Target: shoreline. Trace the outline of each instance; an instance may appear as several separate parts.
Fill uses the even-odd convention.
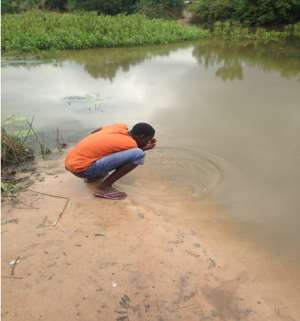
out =
[[[84,183],[64,170],[62,162],[58,159],[39,162],[37,171],[44,178],[36,181],[29,189],[19,193],[19,202],[3,204],[3,218],[9,223],[2,225],[3,256],[2,261],[2,274],[4,299],[3,316],[6,320],[20,321],[25,319],[63,321],[71,317],[75,320],[156,320],[221,320],[299,320],[300,311],[297,305],[297,288],[291,289],[284,280],[274,279],[275,272],[269,270],[271,257],[264,257],[265,253],[248,244],[238,242],[230,236],[233,231],[231,226],[217,217],[215,205],[208,200],[197,202],[184,202],[179,198],[175,202],[173,193],[163,181],[157,187],[157,196],[162,192],[165,197],[162,203],[155,202],[154,194],[135,193],[134,182],[145,169],[123,179],[118,186],[129,191],[129,197],[124,201],[96,200],[89,191],[96,186]],[[195,212],[201,218],[196,225]],[[12,275],[12,261],[17,261]],[[56,198],[41,193],[61,196]]]

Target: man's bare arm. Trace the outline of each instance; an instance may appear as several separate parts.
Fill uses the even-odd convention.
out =
[[[101,130],[103,128],[101,127],[99,128],[94,130],[89,133],[92,134],[97,132]]]

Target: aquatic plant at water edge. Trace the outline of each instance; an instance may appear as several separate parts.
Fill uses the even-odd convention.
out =
[[[33,128],[34,117],[29,121],[25,118],[14,115],[7,118],[2,121],[1,132],[2,139],[1,140],[1,163],[4,167],[10,165],[18,165],[27,161],[33,160],[34,156],[33,146],[38,144],[42,156],[50,153],[50,150]]]
[[[215,22],[210,30],[210,36],[214,38],[227,39],[235,41],[236,40],[245,40],[262,42],[266,43],[272,41],[280,41],[287,40],[300,39],[300,23],[285,26],[282,31],[274,30],[269,30],[260,27],[253,30],[240,24],[235,22],[231,22],[227,21],[227,22]]]
[[[62,14],[51,12],[32,11],[19,14],[5,14],[2,18],[2,50],[5,52],[32,52],[36,50],[53,50],[74,49],[104,47],[136,46],[141,45],[160,44],[164,44],[181,41],[197,39],[208,36],[208,31],[195,27],[184,27],[179,25],[174,21],[166,21],[159,19],[148,19],[141,15],[121,16],[103,16],[93,12],[73,14]]]
[[[16,117],[15,115],[4,120],[1,127],[1,137],[2,135],[1,144],[1,151],[2,149],[1,157],[1,161],[2,165],[15,164],[19,164],[25,161],[33,159],[33,150],[27,146],[27,141],[31,133],[31,124],[27,129],[19,126],[21,121],[22,123],[26,120]],[[18,124],[16,128],[11,124]]]

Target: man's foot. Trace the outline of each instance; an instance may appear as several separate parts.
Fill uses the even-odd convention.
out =
[[[126,198],[127,194],[123,192],[121,192],[111,186],[105,185],[106,184],[101,184],[99,187],[98,191],[97,191],[93,193],[95,197],[98,197],[107,199],[118,200]]]

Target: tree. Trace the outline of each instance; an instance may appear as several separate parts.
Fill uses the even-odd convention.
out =
[[[123,14],[130,14],[138,11],[152,17],[160,17],[165,16],[176,17],[180,15],[184,6],[184,0],[2,0],[2,12],[5,13],[20,12],[32,9],[41,9],[63,11],[83,10],[90,11],[97,11],[97,12],[109,15]]]
[[[105,14],[112,15],[118,14],[121,13],[131,13],[136,10],[137,0],[76,0],[75,8],[77,9],[90,10],[94,10]]]
[[[34,8],[39,8],[40,5],[42,1],[40,0],[2,0],[1,7],[3,13],[12,13],[25,11]]]
[[[184,0],[139,0],[138,5],[138,10],[143,13],[150,17],[165,17],[163,16],[176,17],[181,16],[184,5]]]
[[[2,3],[2,12],[5,13],[16,13],[32,9],[40,9],[57,10],[62,11],[67,10],[68,6],[68,2],[71,0],[3,0]]]
[[[290,23],[294,23],[300,20],[300,0],[199,0],[193,3],[194,20],[203,23],[211,24],[217,21],[224,21],[228,20],[235,21],[248,25],[259,25],[263,26],[274,25],[281,25]]]
[[[54,10],[65,11],[67,9],[68,5],[68,0],[45,0],[44,3],[44,8],[48,9],[49,10]]]

